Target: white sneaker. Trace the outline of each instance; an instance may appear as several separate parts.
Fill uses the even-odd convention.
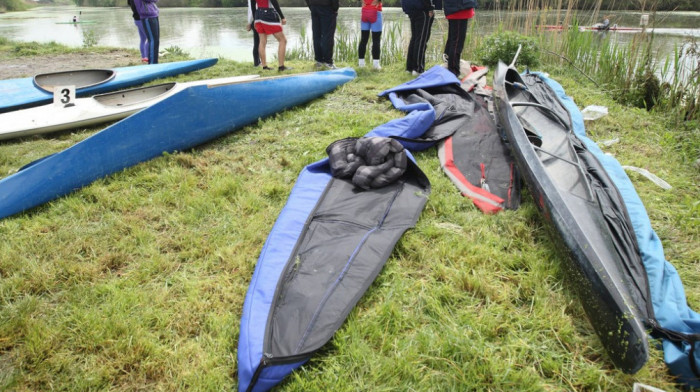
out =
[[[375,59],[374,61],[373,59],[373,68],[379,70],[381,69],[380,62],[380,60],[379,59]]]
[[[413,70],[415,71],[412,71],[412,76],[417,76],[421,75],[421,73],[417,71]]]
[[[366,63],[365,65],[365,59],[359,59],[359,67],[365,67]]]

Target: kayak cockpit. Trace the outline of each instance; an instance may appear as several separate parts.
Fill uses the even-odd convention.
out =
[[[145,87],[137,88],[114,92],[96,95],[93,98],[99,103],[105,106],[114,107],[126,106],[135,104],[154,99],[163,95],[171,91],[176,86],[176,82],[171,82]]]
[[[584,200],[593,200],[593,195],[587,183],[586,177],[577,153],[575,145],[576,141],[572,134],[569,123],[568,112],[558,112],[553,106],[540,103],[538,97],[526,87],[526,83],[515,70],[509,69],[506,78],[505,88],[510,103],[544,169],[558,189],[564,190],[571,195]],[[572,171],[572,165],[576,170]]]
[[[91,69],[87,70],[69,71],[40,74],[34,76],[33,81],[36,87],[52,94],[56,86],[75,86],[76,90],[101,84],[111,80],[115,77],[116,73],[114,70],[98,69]]]

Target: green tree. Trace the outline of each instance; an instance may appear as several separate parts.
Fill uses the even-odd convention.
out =
[[[0,10],[9,11],[20,11],[25,10],[29,8],[25,3],[20,0],[0,0]]]

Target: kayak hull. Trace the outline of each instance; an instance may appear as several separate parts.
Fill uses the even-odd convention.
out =
[[[174,82],[102,94],[87,98],[78,98],[72,106],[66,107],[50,104],[0,114],[0,122],[4,125],[0,131],[0,141],[9,139],[97,125],[103,123],[122,119],[138,111],[155,104],[191,86],[213,84],[229,83],[254,79],[259,75],[245,75],[228,78],[213,79],[182,83]]]
[[[286,109],[312,100],[353,79],[357,75],[351,68],[305,74],[256,79],[251,81],[190,87],[99,132],[62,152],[40,159],[25,166],[16,173],[0,181],[0,219],[37,206],[78,189],[98,179],[136,164],[169,153],[189,149]]]
[[[641,259],[633,237],[629,248],[619,247],[617,234],[610,229],[603,212],[608,213],[615,208],[626,213],[624,206],[603,205],[601,192],[585,169],[590,164],[600,176],[606,174],[595,158],[585,155],[585,150],[566,123],[570,124],[569,117],[529,105],[537,102],[525,88],[516,86],[529,86],[520,77],[515,69],[500,64],[494,78],[494,93],[498,118],[504,129],[520,171],[538,207],[559,236],[571,256],[567,266],[591,324],[616,367],[628,373],[635,373],[646,363],[649,353],[645,323],[648,318],[648,281],[636,282],[631,271],[635,268],[643,270]],[[535,129],[541,138],[541,146],[534,146],[528,136]]]
[[[80,70],[38,75],[34,77],[0,80],[0,113],[51,103],[53,99],[53,86],[76,86],[76,97],[82,97],[131,87],[157,79],[194,71],[213,66],[218,60],[214,58],[156,64],[114,68],[110,70]]]

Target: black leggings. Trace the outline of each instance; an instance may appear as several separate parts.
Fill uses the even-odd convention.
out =
[[[468,24],[468,19],[448,19],[448,36],[445,47],[444,52],[448,57],[448,69],[458,77],[460,73],[460,58],[464,46]]]
[[[254,64],[256,67],[261,64],[261,60],[259,54],[259,41],[260,41],[258,32],[254,29],[256,28],[254,26],[252,29],[254,36],[253,54]]]
[[[358,49],[358,59],[364,59],[365,57],[366,49],[369,39],[370,30],[361,30],[361,37]],[[381,31],[377,32],[372,32],[372,58],[376,60],[380,59],[380,49]]]

